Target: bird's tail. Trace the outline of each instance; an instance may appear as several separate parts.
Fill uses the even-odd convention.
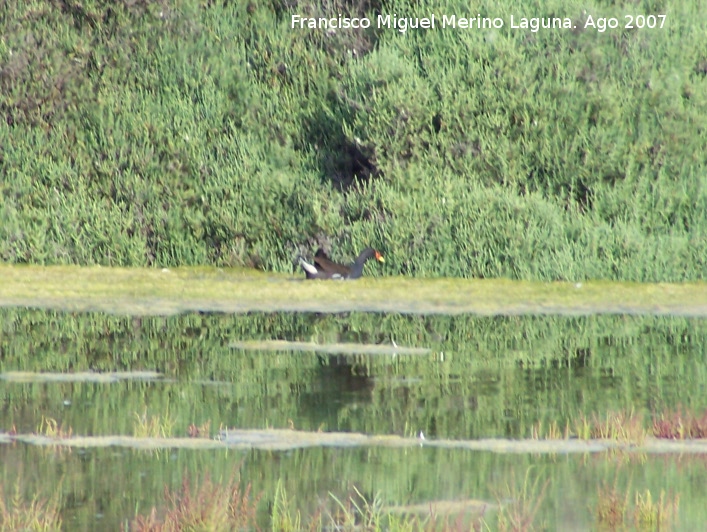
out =
[[[300,265],[307,275],[316,275],[319,273],[318,272],[315,266],[311,264],[304,260],[305,259],[301,256],[298,257],[299,263]]]

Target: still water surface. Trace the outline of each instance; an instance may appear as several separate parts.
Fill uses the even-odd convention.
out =
[[[696,318],[639,316],[534,317],[422,316],[368,313],[323,314],[299,313],[201,314],[141,318],[36,310],[0,309],[1,392],[0,431],[37,432],[43,418],[52,418],[75,435],[133,435],[139,415],[157,416],[170,421],[171,436],[186,436],[190,426],[208,423],[211,437],[222,427],[243,429],[294,428],[305,431],[352,432],[438,439],[529,438],[536,423],[572,424],[578,417],[630,409],[644,417],[648,428],[652,414],[683,407],[705,410],[707,320]],[[183,477],[221,479],[235,472],[265,495],[261,504],[265,517],[279,481],[305,515],[330,500],[329,492],[343,499],[355,488],[371,499],[377,494],[386,505],[418,504],[436,500],[478,499],[494,505],[510,485],[522,486],[527,474],[550,482],[537,520],[552,529],[592,529],[599,486],[614,485],[631,492],[649,489],[657,499],[661,491],[681,496],[679,528],[688,530],[707,521],[705,475],[704,456],[513,455],[422,446],[397,449],[371,447],[298,449],[289,451],[165,449],[151,452],[119,447],[74,449],[64,451],[16,442],[1,445],[4,491],[11,494],[18,477],[26,493],[60,491],[65,528],[73,530],[113,529],[163,503],[164,487],[178,488]],[[78,372],[157,371],[159,378],[124,378],[95,383]],[[77,376],[65,382],[12,372],[58,372]],[[357,355],[339,344],[366,344]],[[325,349],[306,348],[313,343],[329,346]]]

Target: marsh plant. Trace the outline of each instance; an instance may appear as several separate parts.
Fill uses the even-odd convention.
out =
[[[484,520],[487,525],[502,532],[523,532],[538,529],[544,529],[543,525],[536,522],[537,515],[541,506],[545,499],[550,479],[543,480],[540,475],[534,474],[530,467],[519,487],[516,481],[515,474],[511,474],[511,480],[500,490],[496,494],[499,507],[496,518],[496,524],[494,528],[488,521]]]
[[[640,445],[651,433],[655,438],[679,440],[707,438],[707,411],[699,413],[680,407],[675,410],[667,410],[653,416],[652,425],[648,430],[644,427],[643,418],[634,411],[610,411],[602,416],[595,413],[590,416],[582,415],[577,418],[571,423],[572,431],[569,423],[562,430],[555,419],[546,425],[540,420],[532,426],[530,435],[531,439],[568,439],[571,434],[581,439],[605,439]]]
[[[629,492],[619,492],[616,486],[616,481],[612,486],[605,485],[601,486],[598,491],[598,500],[595,509],[596,520],[599,525],[608,529],[614,530],[623,526],[629,502]]]
[[[60,424],[56,419],[43,416],[37,430],[38,434],[54,439],[67,439],[72,437],[73,431],[71,427],[66,428],[63,423]]]
[[[678,519],[679,495],[669,496],[662,489],[658,500],[654,500],[651,490],[635,491],[632,502],[630,485],[626,490],[619,490],[616,481],[610,486],[605,484],[599,488],[597,503],[595,509],[596,521],[600,528],[612,530],[628,528],[629,523],[636,530],[670,530]]]
[[[281,481],[278,480],[276,487],[271,518],[273,530],[280,530],[284,532],[288,532],[297,530],[301,530],[302,522],[302,516],[300,510],[293,507]],[[321,521],[321,515],[317,515],[317,520]],[[318,525],[315,529],[319,529]]]
[[[19,531],[47,532],[61,530],[62,521],[59,509],[59,490],[55,491],[53,495],[45,498],[36,493],[29,500],[22,494],[20,478],[15,481],[14,493],[8,497],[0,483],[0,531]]]
[[[301,530],[321,531],[334,530],[345,532],[353,532],[364,530],[375,532],[384,531],[401,532],[451,530],[469,530],[468,523],[461,518],[455,521],[445,516],[437,516],[430,514],[421,519],[416,515],[388,511],[379,495],[369,498],[354,486],[346,497],[339,497],[330,492],[328,499],[321,502],[313,515],[303,516],[290,500],[281,483],[278,483],[271,518],[271,529],[286,532],[295,532]]]
[[[142,414],[134,413],[134,429],[133,433],[135,437],[142,438],[168,438],[172,436],[175,422],[168,413],[162,416],[158,415],[148,415],[147,407]]]
[[[136,516],[127,530],[145,532],[167,532],[187,530],[257,530],[256,511],[261,496],[253,496],[250,485],[243,486],[236,475],[223,484],[215,483],[208,476],[195,489],[186,474],[178,491],[165,488],[165,507],[158,510],[154,506],[148,516]]]
[[[628,443],[640,444],[644,441],[647,433],[642,424],[641,418],[632,411],[611,411],[602,416],[595,413],[589,416],[583,414],[574,420],[565,424],[564,428],[555,420],[546,424],[541,421],[536,422],[531,428],[530,437],[534,439],[547,439],[552,440],[567,439],[573,436],[583,440],[598,439],[605,439]]]
[[[542,439],[556,440],[563,439],[568,439],[570,436],[570,432],[569,423],[566,424],[564,428],[561,428],[559,424],[555,419],[546,425],[540,420],[531,427],[531,439],[537,440]]]
[[[640,444],[644,441],[647,435],[641,417],[636,414],[633,410],[628,411],[611,411],[602,416],[595,413],[590,417],[580,416],[574,424],[575,432],[580,439],[604,439],[627,443]]]
[[[658,500],[654,500],[650,490],[643,492],[636,492],[633,514],[633,523],[638,530],[664,530],[676,521],[678,516],[679,500],[679,495],[671,496],[666,495],[665,491],[661,490]]]
[[[381,530],[384,516],[382,501],[379,496],[375,496],[372,500],[368,500],[354,485],[353,490],[355,492],[343,501],[330,492],[330,496],[336,504],[336,509],[331,515],[332,524],[338,529],[354,530],[358,524],[367,530]]]
[[[187,430],[187,435],[191,438],[210,438],[210,430],[211,422],[212,421],[208,420],[198,426],[194,423],[190,424]]]
[[[654,436],[658,438],[671,439],[682,439],[707,438],[707,410],[700,414],[683,408],[678,408],[676,411],[670,411],[666,410],[662,414],[654,416],[652,431]]]

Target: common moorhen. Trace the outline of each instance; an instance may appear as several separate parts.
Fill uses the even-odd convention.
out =
[[[368,259],[373,258],[380,262],[385,262],[382,254],[369,246],[361,252],[353,264],[347,266],[333,262],[326,254],[322,248],[318,248],[312,265],[299,256],[299,261],[301,266],[305,272],[307,279],[355,279],[362,276],[364,264]]]

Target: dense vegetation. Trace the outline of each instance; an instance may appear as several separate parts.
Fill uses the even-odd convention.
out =
[[[468,1],[422,2],[362,0],[307,3],[277,0],[234,2],[183,0],[38,0],[0,4],[0,260],[18,263],[136,265],[242,264],[290,272],[298,253],[311,254],[319,244],[331,247],[334,258],[349,258],[370,242],[386,254],[386,274],[563,279],[602,278],[650,281],[704,279],[707,269],[707,51],[704,45],[705,4],[699,0],[480,1],[470,14]],[[374,28],[377,13],[427,17],[430,13],[503,17],[507,24],[500,30],[441,29],[400,31]],[[369,30],[292,30],[291,14],[368,16],[375,21]],[[510,16],[568,16],[578,28],[534,31],[510,28]],[[626,14],[667,14],[663,29],[622,29]],[[621,27],[603,32],[581,28],[588,17],[617,16]]]

